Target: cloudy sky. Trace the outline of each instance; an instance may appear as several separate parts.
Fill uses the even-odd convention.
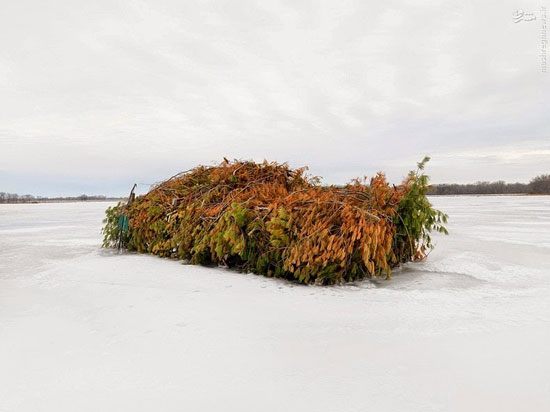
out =
[[[287,161],[293,166],[309,165],[311,173],[322,176],[325,183],[343,183],[356,176],[371,175],[381,169],[396,183],[426,154],[433,156],[428,171],[435,183],[487,180],[527,181],[537,174],[550,173],[550,82],[541,69],[543,6],[545,1],[470,0],[302,1],[224,1],[10,0],[2,2],[0,48],[0,191],[49,195],[75,195],[83,193],[126,194],[134,181],[142,184],[139,189],[195,165],[230,158]],[[520,9],[528,18],[515,23],[514,14]]]

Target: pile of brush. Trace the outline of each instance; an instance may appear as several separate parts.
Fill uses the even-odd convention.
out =
[[[226,160],[217,166],[200,166],[177,175],[155,186],[145,195],[139,196],[129,205],[120,204],[106,211],[104,247],[112,247],[119,243],[128,250],[185,260],[197,264],[221,264],[248,272],[296,280],[303,283],[330,284],[377,276],[388,277],[392,268],[407,261],[423,259],[432,246],[429,234],[432,230],[445,232],[446,215],[433,209],[425,195],[429,187],[427,176],[421,173],[427,158],[398,186],[390,186],[381,172],[368,181],[356,179],[346,186],[322,186],[317,178],[308,176],[303,169],[293,169],[284,164]],[[123,232],[118,226],[121,216],[129,217],[129,227]]]

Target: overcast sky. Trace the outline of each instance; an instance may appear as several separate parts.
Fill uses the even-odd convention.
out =
[[[550,82],[541,69],[542,1],[419,1],[344,1],[227,1],[3,0],[0,21],[0,191],[46,195],[127,194],[133,182],[150,184],[196,165],[230,158],[287,161],[293,166],[309,165],[311,173],[322,176],[325,183],[345,183],[353,177],[384,171],[396,183],[426,154],[433,156],[428,171],[435,183],[487,180],[527,181],[537,174],[550,173]],[[515,10],[532,13],[536,20],[513,22]]]

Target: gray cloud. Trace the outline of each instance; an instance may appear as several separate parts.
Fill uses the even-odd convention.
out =
[[[550,112],[548,77],[540,72],[540,21],[513,23],[512,14],[518,7],[538,13],[540,2],[482,1],[476,3],[453,1],[328,1],[324,2],[268,1],[141,1],[46,2],[21,0],[4,5],[0,21],[4,35],[0,39],[0,189],[41,194],[78,194],[86,189],[116,195],[133,181],[156,181],[194,165],[230,157],[289,161],[293,166],[310,165],[312,173],[323,176],[328,183],[344,182],[355,176],[384,171],[396,182],[427,153],[434,158],[429,170],[435,182],[463,182],[484,179],[526,180],[538,173],[548,172],[550,131],[546,115]]]

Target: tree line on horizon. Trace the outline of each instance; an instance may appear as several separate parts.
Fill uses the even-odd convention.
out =
[[[468,184],[440,184],[432,185],[427,195],[467,195],[490,194],[550,194],[550,174],[537,176],[528,183],[507,183],[503,181],[490,182],[484,181]],[[91,201],[114,200],[121,199],[118,197],[107,197],[103,195],[89,195],[83,194],[79,196],[69,197],[54,197],[34,196],[29,194],[21,195],[14,193],[0,192],[0,204],[11,203],[32,203],[62,201]]]
[[[120,198],[107,197],[103,195],[87,195],[83,194],[79,196],[65,197],[56,197],[34,196],[29,194],[21,195],[14,193],[0,192],[0,204],[13,203],[36,203],[43,202],[66,201],[89,201],[116,200]]]
[[[541,175],[534,178],[528,183],[507,183],[503,181],[490,182],[482,181],[470,184],[441,184],[433,185],[427,195],[467,195],[490,194],[550,194],[550,174],[547,175]]]

